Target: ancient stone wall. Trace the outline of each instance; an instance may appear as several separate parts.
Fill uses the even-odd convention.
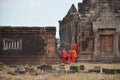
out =
[[[120,0],[83,0],[83,3],[78,3],[78,11],[74,12],[71,12],[71,14],[66,14],[68,15],[64,17],[60,24],[64,22],[64,24],[70,24],[75,26],[72,26],[72,30],[71,33],[68,33],[67,36],[69,36],[74,33],[75,34],[70,37],[72,38],[67,39],[67,37],[63,36],[65,35],[61,33],[63,31],[62,26],[67,27],[63,30],[66,31],[70,28],[65,25],[60,25],[61,30],[60,31],[60,37],[61,41],[63,39],[62,43],[66,42],[64,40],[67,40],[67,42],[74,42],[73,43],[77,42],[79,46],[78,51],[79,56],[79,60],[83,60],[100,61],[104,61],[113,62],[116,58],[120,58],[119,42],[120,28]],[[73,7],[72,6],[68,12],[74,9],[76,9]],[[63,47],[65,48],[67,47],[61,46],[59,47]],[[67,44],[70,45],[69,43]]]
[[[71,49],[73,45],[74,41],[75,32],[74,29],[75,29],[74,26],[75,26],[74,21],[70,21],[70,25],[69,23],[63,24],[61,24],[62,27],[60,29],[60,34],[61,38],[60,41],[61,45],[59,46],[62,46],[67,49]],[[63,35],[64,35],[64,36],[63,37]]]
[[[55,58],[56,56],[56,41],[55,37],[56,31],[55,27],[0,27],[0,62],[2,62],[6,64],[32,64],[49,63],[53,63],[57,60]],[[53,59],[54,61],[54,62],[52,61]]]
[[[79,54],[87,54],[85,55],[90,54],[92,54],[94,50],[94,37],[92,25],[92,22],[87,22],[83,20],[81,22],[80,20],[78,31],[79,29],[77,37],[77,41],[79,45],[79,49],[77,50],[79,50]]]
[[[77,27],[78,15],[76,15],[77,10],[76,9],[74,5],[72,5],[66,16],[62,19],[64,20],[59,21],[59,23],[60,29],[59,27],[60,31],[59,29],[60,37],[60,45],[61,43],[60,48],[60,50],[61,52],[64,47],[67,51],[68,50],[73,48],[73,44],[74,44],[76,40],[75,41],[76,31],[77,28],[75,27]]]

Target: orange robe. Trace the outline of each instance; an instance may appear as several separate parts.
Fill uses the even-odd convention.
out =
[[[72,56],[70,51],[68,51],[68,62],[71,62],[72,60]]]
[[[74,45],[74,50],[78,51],[77,50],[78,48],[78,44],[76,42]]]
[[[66,62],[67,54],[65,50],[63,50],[62,57],[62,62]]]
[[[77,57],[77,53],[75,49],[73,50],[72,51],[72,62],[76,62]]]

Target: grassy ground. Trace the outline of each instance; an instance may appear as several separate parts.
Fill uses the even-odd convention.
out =
[[[0,72],[0,80],[120,80],[120,74],[114,74],[110,75],[112,74],[107,75],[109,74],[97,73],[81,73],[83,72],[78,73],[74,73],[66,74],[64,73],[58,76],[54,76],[52,73],[48,73],[43,75],[36,75],[38,76],[34,75],[30,75],[26,73],[27,74],[14,76],[10,75],[6,74],[7,73]],[[85,71],[90,70],[88,69],[93,69],[95,65],[96,66],[101,66],[101,68],[120,69],[120,64],[100,64],[86,63],[72,63],[68,64],[65,64],[65,67],[67,71],[71,65],[85,65]],[[53,65],[53,67],[57,66],[59,65]]]

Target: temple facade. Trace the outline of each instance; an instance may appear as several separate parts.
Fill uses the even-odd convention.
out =
[[[38,64],[36,65],[43,63],[55,63],[57,62],[56,55],[56,37],[55,39],[56,32],[56,28],[54,27],[21,27],[12,27],[4,26],[0,26],[0,62],[2,62],[6,64]]]
[[[60,31],[59,29],[60,37],[60,46],[59,50],[62,51],[63,48],[66,48],[67,50],[72,49],[73,45],[77,42],[79,46],[78,51],[78,56],[79,56],[78,60],[81,61],[92,61],[111,62],[120,62],[120,0],[83,0],[83,2],[82,3],[78,3],[78,10],[76,9],[74,5],[72,5],[66,16],[61,20],[59,21],[59,25]]]

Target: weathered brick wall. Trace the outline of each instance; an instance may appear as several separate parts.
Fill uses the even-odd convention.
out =
[[[0,61],[5,63],[8,64],[32,64],[49,63],[55,63],[51,60],[53,59],[55,61],[56,61],[55,56],[56,58],[56,38],[55,40],[56,28],[54,27],[0,27],[0,53],[1,51],[0,56]],[[11,40],[21,40],[22,44],[21,42],[22,48],[20,49],[12,49],[4,50],[4,46],[3,41],[4,39]]]

